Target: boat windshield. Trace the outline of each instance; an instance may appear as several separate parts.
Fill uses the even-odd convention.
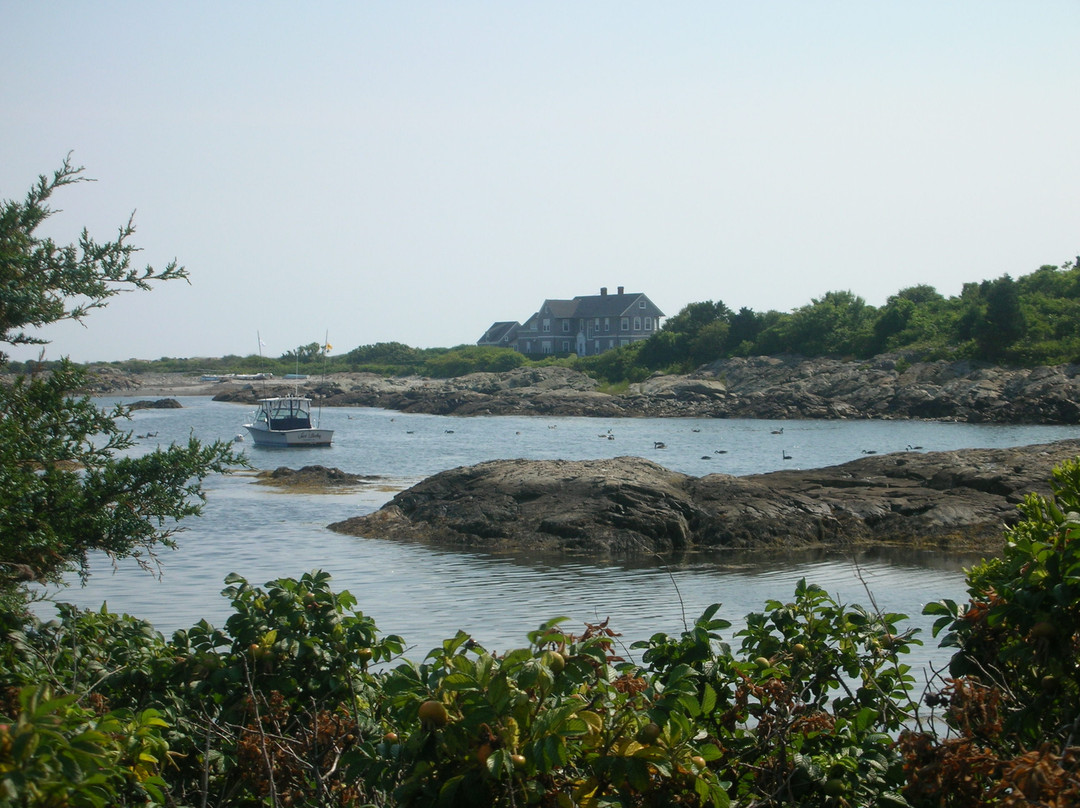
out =
[[[263,402],[256,420],[263,423],[269,420],[269,428],[274,430],[305,429],[311,428],[310,413],[310,402],[305,399],[281,398],[283,399],[274,399]]]

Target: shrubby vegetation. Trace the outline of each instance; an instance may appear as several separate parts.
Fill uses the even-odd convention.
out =
[[[660,331],[644,343],[627,346],[600,356],[577,360],[580,368],[610,381],[639,379],[655,371],[686,372],[714,360],[739,356],[795,354],[808,357],[829,356],[863,359],[887,352],[905,353],[910,360],[961,359],[1016,366],[1038,366],[1080,361],[1080,263],[1067,261],[1061,266],[1045,266],[1015,281],[1007,274],[996,280],[965,284],[959,296],[947,299],[930,286],[922,285],[901,290],[877,309],[850,291],[830,292],[789,313],[772,311],[760,313],[744,308],[735,314],[720,301],[693,303],[666,321]]]
[[[831,291],[790,312],[757,312],[745,307],[735,313],[720,301],[693,302],[665,321],[661,329],[649,339],[590,357],[562,356],[526,357],[512,350],[471,345],[420,350],[394,341],[361,346],[333,356],[317,343],[298,347],[276,358],[258,356],[187,359],[131,360],[109,364],[132,372],[272,372],[277,374],[363,371],[386,375],[418,375],[442,378],[483,371],[498,372],[529,364],[556,364],[578,369],[608,384],[642,381],[654,372],[684,373],[719,359],[741,356],[773,355],[832,356],[862,360],[886,352],[906,354],[907,361],[948,359],[1027,367],[1080,362],[1080,263],[1073,261],[1057,266],[1044,266],[1015,280],[1007,274],[995,280],[967,283],[957,297],[946,298],[928,284],[905,288],[890,297],[879,309],[849,291]],[[35,363],[13,363],[13,369],[29,372]]]

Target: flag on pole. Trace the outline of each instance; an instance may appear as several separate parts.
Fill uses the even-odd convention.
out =
[[[324,345],[324,350],[327,352],[331,351],[333,346],[328,343]]]

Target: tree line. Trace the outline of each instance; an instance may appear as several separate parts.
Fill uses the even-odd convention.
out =
[[[609,383],[639,381],[656,372],[684,373],[719,359],[744,356],[798,355],[810,358],[830,356],[862,360],[883,353],[903,353],[910,361],[967,360],[1007,366],[1030,367],[1080,362],[1080,258],[1058,266],[1046,265],[1027,275],[966,283],[958,296],[946,297],[927,284],[908,287],[890,296],[884,305],[876,308],[851,291],[831,291],[792,312],[732,310],[721,301],[690,302],[649,339],[594,356],[525,356],[513,350],[466,345],[449,348],[417,348],[393,341],[363,345],[335,355],[317,341],[291,349],[277,357],[227,355],[219,358],[136,360],[108,363],[133,372],[365,372],[445,378],[483,371],[501,372],[525,365],[565,365]],[[11,363],[11,370],[29,372],[37,363]]]
[[[757,312],[744,307],[735,313],[719,300],[691,303],[674,316],[649,340],[581,361],[583,367],[610,381],[637,380],[655,371],[685,372],[719,359],[743,356],[795,354],[807,357],[834,356],[861,360],[884,353],[903,353],[912,361],[967,360],[1003,365],[1028,367],[1080,362],[1080,259],[1058,266],[1044,265],[1031,274],[1014,279],[1008,273],[997,279],[965,283],[959,296],[945,297],[930,285],[908,287],[889,297],[884,306],[875,308],[850,291],[832,291],[790,312]]]

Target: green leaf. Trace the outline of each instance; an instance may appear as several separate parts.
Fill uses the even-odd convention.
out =
[[[701,702],[701,711],[707,715],[711,714],[715,709],[717,701],[717,693],[711,684],[705,683],[704,691]]]

